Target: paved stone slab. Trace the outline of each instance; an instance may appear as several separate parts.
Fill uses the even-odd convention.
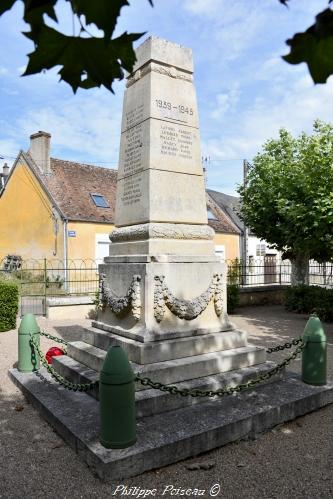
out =
[[[9,375],[39,412],[73,448],[95,473],[104,480],[122,479],[190,457],[237,440],[253,436],[263,431],[329,404],[333,402],[333,384],[317,387],[304,384],[295,376],[289,376],[284,380],[220,400],[181,409],[142,419],[137,423],[137,443],[130,448],[119,450],[109,450],[102,447],[98,440],[99,430],[99,415],[98,402],[86,394],[69,392],[59,387],[52,381],[48,383],[42,381],[33,374],[23,374],[12,368]]]

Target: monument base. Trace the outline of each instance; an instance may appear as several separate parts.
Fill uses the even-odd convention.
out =
[[[140,419],[137,429],[137,443],[126,449],[106,449],[99,443],[99,403],[85,393],[70,392],[60,387],[50,378],[45,369],[40,370],[48,382],[44,382],[33,373],[29,374],[20,373],[17,369],[11,369],[9,373],[13,381],[41,415],[74,450],[100,479],[110,482],[127,478],[185,459],[241,439],[253,438],[261,432],[325,406],[333,402],[333,385],[319,386],[305,385],[296,375],[290,375],[283,380],[268,384],[219,400],[211,401],[153,416]]]
[[[227,316],[226,279],[226,265],[212,255],[198,257],[195,262],[191,256],[165,255],[152,256],[148,262],[136,261],[135,257],[127,256],[124,262],[116,256],[116,261],[110,256],[98,267],[101,278],[100,297],[101,309],[98,314],[98,326],[123,336],[143,342],[160,340],[228,330],[233,329]]]

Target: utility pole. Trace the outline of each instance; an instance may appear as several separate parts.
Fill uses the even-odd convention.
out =
[[[247,265],[248,243],[248,229],[246,225],[244,223],[244,230],[243,239],[242,252],[243,274],[243,284],[247,284]],[[243,184],[245,190],[247,186],[247,179],[249,167],[249,163],[245,158],[243,161]]]
[[[208,167],[210,163],[210,157],[202,157],[202,165],[203,169],[204,177],[205,188],[207,188],[208,178]]]

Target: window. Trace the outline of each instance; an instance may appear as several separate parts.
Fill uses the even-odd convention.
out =
[[[256,256],[265,256],[266,252],[266,244],[262,243],[256,245]]]
[[[208,208],[207,210],[207,214],[208,220],[218,220],[217,218],[211,210],[211,209]]]
[[[94,203],[97,207],[108,208],[109,208],[109,205],[106,199],[102,195],[98,194],[91,194],[92,200],[93,198]]]

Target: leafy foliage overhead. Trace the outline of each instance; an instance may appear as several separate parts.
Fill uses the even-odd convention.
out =
[[[283,59],[290,64],[298,64],[304,62],[308,65],[309,71],[314,83],[325,83],[330,75],[333,74],[333,12],[329,7],[317,15],[315,23],[302,33],[297,33],[285,42],[290,46],[290,53],[284,56]],[[288,0],[278,0],[283,4],[288,6]],[[333,0],[329,0],[327,4],[331,4]]]
[[[24,7],[23,20],[30,25],[30,31],[24,34],[34,42],[35,50],[29,54],[29,62],[24,75],[34,74],[61,65],[59,72],[61,79],[67,82],[75,93],[78,88],[88,88],[104,86],[112,92],[113,81],[124,77],[124,70],[131,72],[135,61],[133,42],[139,39],[144,33],[124,33],[117,38],[112,38],[122,7],[129,6],[129,0],[64,0],[69,4],[74,19],[80,26],[79,34],[66,35],[45,23],[45,16],[54,22],[59,23],[55,8],[62,0],[0,0],[0,16],[10,9],[18,2],[22,2]],[[316,22],[303,33],[297,33],[286,42],[290,47],[290,53],[282,58],[290,64],[305,62],[315,83],[325,83],[333,71],[333,10],[328,8],[316,16]],[[91,35],[86,28],[91,25],[104,33],[100,37]],[[290,0],[279,0],[280,3],[288,7]],[[152,6],[154,0],[147,0]],[[333,0],[328,0],[328,4],[332,4]]]
[[[296,33],[292,39],[286,40],[291,49],[289,54],[282,58],[290,64],[298,64],[302,62],[307,63],[312,79],[316,83],[325,83],[330,75],[333,74],[333,10],[327,9],[316,16],[316,22],[303,33]]]
[[[321,261],[333,261],[333,126],[318,120],[314,124],[314,134],[309,136],[303,133],[297,138],[281,128],[278,139],[266,141],[262,151],[254,158],[253,167],[249,171],[246,187],[242,186],[238,190],[241,197],[241,211],[240,216],[257,237],[267,240],[271,247],[283,252],[286,258],[296,259],[301,255]]]
[[[35,50],[29,54],[29,61],[24,75],[36,74],[56,66],[61,66],[59,72],[61,79],[67,82],[72,88],[75,93],[78,88],[90,88],[104,86],[112,92],[112,85],[115,80],[121,80],[124,76],[124,71],[131,72],[136,59],[133,47],[133,42],[139,39],[144,33],[129,33],[125,32],[117,38],[112,38],[121,9],[130,3],[126,0],[66,0],[70,5],[75,20],[80,26],[79,34],[70,36],[64,34],[46,24],[44,17],[47,16],[55,22],[58,23],[55,7],[59,0],[21,0],[24,5],[23,20],[30,25],[30,31],[23,34],[33,41]],[[0,7],[0,15],[11,9],[18,0],[1,0]],[[92,36],[86,28],[91,24],[103,32],[103,36]],[[148,0],[152,6],[152,0]]]

